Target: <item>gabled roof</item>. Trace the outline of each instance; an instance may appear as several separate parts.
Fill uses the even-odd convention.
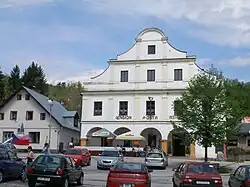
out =
[[[71,117],[74,118],[77,113],[76,111],[69,111],[60,103],[54,100],[53,101],[53,105],[50,113],[50,106],[48,102],[49,98],[39,93],[24,86],[22,86],[18,91],[9,98],[6,101],[0,108],[2,107],[22,89],[24,89],[40,106],[47,112],[56,120],[58,124],[66,128],[77,131],[80,131],[80,129],[73,126],[73,124],[68,124],[66,120],[64,118],[65,116],[63,115],[67,114],[67,117]]]

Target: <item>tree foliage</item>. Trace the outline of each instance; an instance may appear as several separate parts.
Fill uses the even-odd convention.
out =
[[[10,75],[8,79],[8,91],[11,93],[13,93],[20,88],[22,84],[21,81],[20,73],[20,69],[18,65],[14,66],[10,73]]]
[[[48,95],[48,86],[45,74],[43,69],[41,66],[34,62],[32,62],[32,63],[24,72],[22,77],[22,81],[25,86],[31,89],[33,89],[40,93],[44,95]]]
[[[5,76],[1,70],[0,68],[0,105],[5,99],[5,87],[4,80]]]
[[[224,81],[223,76],[215,76],[219,72],[211,74],[199,74],[190,80],[188,89],[183,94],[178,103],[179,103],[176,107],[178,118],[180,121],[178,124],[179,127],[183,128],[189,132],[192,139],[202,145],[205,149],[205,161],[207,161],[207,150],[209,146],[221,144],[225,141],[225,137],[227,137],[235,132],[236,123],[244,114],[240,111],[241,104],[237,100],[233,101],[232,98],[234,97],[232,93],[237,89],[233,83],[229,81]],[[237,113],[233,112],[237,111]]]

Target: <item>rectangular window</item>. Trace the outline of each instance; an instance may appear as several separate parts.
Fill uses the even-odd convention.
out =
[[[3,141],[4,143],[7,139],[8,140],[13,137],[14,133],[13,131],[4,131],[3,134]]]
[[[46,118],[46,113],[40,113],[40,120],[45,120]]]
[[[155,115],[155,101],[146,101],[146,115]]]
[[[17,100],[22,100],[22,95],[21,94],[17,94]]]
[[[179,116],[178,113],[178,108],[180,108],[182,104],[182,101],[180,100],[175,100],[174,103],[174,116]]]
[[[127,116],[128,114],[128,101],[120,101],[119,104],[119,116]]]
[[[155,81],[155,70],[147,70],[147,81]]]
[[[10,114],[10,120],[17,120],[17,111],[11,111]]]
[[[182,69],[174,69],[174,81],[182,81],[183,79],[183,73]]]
[[[29,132],[29,136],[30,140],[29,139],[30,143],[32,143],[39,144],[40,142],[40,132]]]
[[[99,102],[94,102],[94,116],[102,116],[102,102],[98,101]]]
[[[154,45],[148,45],[148,54],[150,55],[151,54],[155,54],[156,52],[156,46]]]
[[[33,111],[26,111],[26,120],[33,120]]]
[[[78,124],[79,122],[77,117],[75,117],[74,120],[74,127],[78,127]]]
[[[25,95],[25,100],[30,100],[30,95],[28,94]]]
[[[120,80],[120,82],[128,82],[128,71],[127,70],[125,71],[121,71]]]
[[[4,120],[4,113],[0,113],[0,120]]]

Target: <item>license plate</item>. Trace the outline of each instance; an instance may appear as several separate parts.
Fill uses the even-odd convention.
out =
[[[42,181],[50,181],[50,178],[46,178],[38,177],[37,180]]]
[[[121,184],[120,187],[132,187],[132,185],[130,184]]]
[[[210,184],[210,182],[208,181],[198,181],[195,183],[200,184]]]

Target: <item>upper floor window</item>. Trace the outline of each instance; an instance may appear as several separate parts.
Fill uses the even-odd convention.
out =
[[[155,70],[147,70],[147,81],[155,81]]]
[[[78,122],[79,122],[77,117],[75,117],[74,120],[74,127],[78,127]]]
[[[4,113],[0,113],[0,120],[4,120]]]
[[[119,104],[119,115],[122,116],[127,116],[128,114],[128,101],[120,101]]]
[[[183,70],[181,69],[174,69],[174,81],[182,81],[183,79]]]
[[[26,114],[26,120],[33,120],[33,111],[27,111]]]
[[[21,94],[17,94],[17,100],[22,100],[22,95]]]
[[[125,71],[121,71],[120,80],[120,82],[128,82],[128,71],[127,70]]]
[[[154,45],[148,45],[148,54],[155,54],[156,52],[156,46]]]
[[[94,102],[94,116],[102,116],[102,102],[100,101],[96,102]]]
[[[8,140],[13,137],[14,133],[13,131],[4,131],[3,134],[2,138],[3,136],[3,142],[7,140]]]
[[[10,114],[10,120],[17,120],[17,111],[11,111]]]
[[[30,95],[28,94],[25,95],[25,100],[30,100]]]
[[[40,120],[45,120],[46,118],[46,113],[40,113]]]
[[[180,105],[182,105],[182,101],[180,100],[175,100],[174,103],[174,116],[178,116],[178,112],[179,110],[178,109],[183,106]]]
[[[146,101],[146,115],[155,115],[155,101],[153,101],[149,100],[151,101]]]

